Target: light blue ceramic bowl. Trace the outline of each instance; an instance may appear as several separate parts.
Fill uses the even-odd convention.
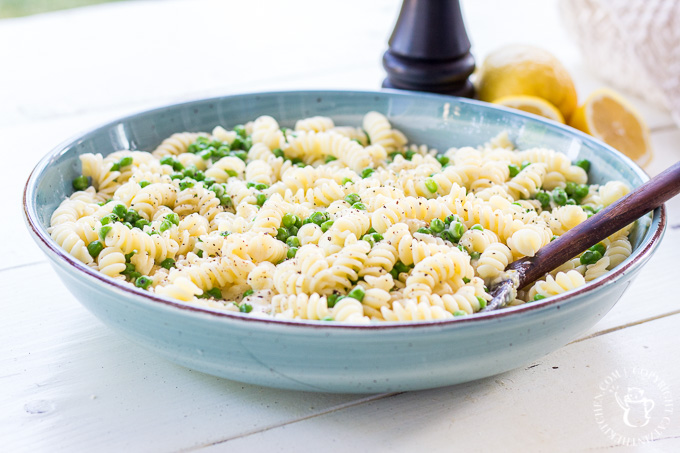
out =
[[[382,112],[415,143],[424,143],[443,151],[452,146],[480,145],[506,129],[519,148],[542,146],[565,152],[571,159],[586,158],[592,162],[591,178],[595,183],[617,178],[639,186],[648,176],[625,156],[579,132],[540,118],[474,101],[434,95],[399,92],[320,91],[249,94],[216,98],[169,106],[123,118],[61,144],[40,161],[27,182],[24,195],[25,216],[29,230],[65,284],[88,310],[121,334],[168,359],[195,370],[243,382],[296,390],[363,393],[423,389],[460,383],[500,373],[533,361],[569,342],[597,322],[614,305],[659,244],[665,227],[664,209],[657,209],[633,231],[634,253],[613,272],[574,291],[553,298],[500,311],[455,319],[450,321],[413,324],[388,323],[369,326],[345,326],[318,322],[266,320],[201,308],[154,295],[114,281],[92,270],[62,251],[46,232],[51,215],[62,199],[72,193],[71,180],[80,174],[79,154],[90,152],[107,154],[120,149],[149,150],[176,131],[208,131],[217,125],[232,126],[265,114],[275,116],[283,126],[293,126],[294,120],[315,115],[331,116],[340,125],[359,125],[363,114],[372,110]]]

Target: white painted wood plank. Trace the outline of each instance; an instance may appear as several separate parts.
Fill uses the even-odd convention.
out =
[[[216,378],[175,365],[124,339],[104,326],[80,306],[46,264],[0,272],[0,293],[2,297],[0,324],[0,414],[0,436],[3,451],[171,451],[267,428],[364,400],[367,396],[321,394],[275,390]]]
[[[566,452],[616,448],[617,444],[645,436],[658,427],[658,440],[642,446],[642,451],[677,451],[680,447],[680,364],[677,360],[659,360],[660,357],[673,357],[679,338],[680,314],[571,345],[556,352],[527,367],[471,383],[439,389],[406,393],[236,439],[228,439],[199,451],[247,451],[253,453],[279,451],[313,451],[336,452],[357,451],[426,452],[471,451],[526,451]],[[629,392],[628,387],[639,388],[655,405],[649,416],[650,424],[646,427],[629,427],[624,424],[624,412],[615,401],[612,391],[617,390],[622,397]],[[654,373],[668,385],[670,400],[664,401],[663,385],[645,372]],[[598,401],[603,408],[601,413],[596,412]],[[615,434],[607,433],[606,423]],[[628,421],[636,423],[632,414]],[[641,408],[630,403],[629,407]]]

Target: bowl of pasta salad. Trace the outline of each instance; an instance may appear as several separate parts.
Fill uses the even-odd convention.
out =
[[[664,208],[657,209],[520,291],[508,307],[492,312],[480,312],[490,299],[489,287],[511,261],[532,254],[648,179],[644,172],[626,157],[606,145],[575,130],[535,116],[471,100],[429,94],[392,91],[291,91],[224,96],[161,107],[117,120],[61,144],[43,158],[28,179],[24,194],[25,220],[32,235],[73,295],[98,318],[130,339],[186,367],[234,380],[287,389],[358,393],[423,389],[460,383],[510,370],[554,351],[590,327],[612,307],[658,245],[665,227]]]

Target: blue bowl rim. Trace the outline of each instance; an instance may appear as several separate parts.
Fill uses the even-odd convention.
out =
[[[295,90],[242,93],[187,100],[142,110],[88,129],[63,141],[46,154],[35,166],[25,184],[22,200],[24,219],[34,239],[46,254],[51,252],[55,261],[61,260],[96,283],[124,293],[139,302],[148,303],[171,310],[180,310],[188,314],[206,316],[216,320],[230,320],[236,322],[248,322],[315,329],[352,330],[365,331],[399,329],[420,329],[469,326],[473,323],[484,323],[501,320],[509,316],[519,317],[523,314],[535,314],[561,306],[577,296],[614,283],[618,278],[646,261],[659,244],[666,227],[666,210],[664,205],[654,210],[650,228],[657,227],[651,236],[648,232],[644,241],[631,255],[630,259],[602,277],[576,289],[539,301],[482,313],[445,320],[410,322],[383,322],[366,325],[357,325],[305,320],[291,320],[255,316],[205,307],[157,295],[112,279],[88,267],[58,246],[38,220],[34,202],[37,183],[51,162],[75,144],[104,129],[110,128],[123,122],[169,109],[234,99],[263,96],[291,95],[322,96],[333,94],[394,96],[409,98],[423,98],[467,104],[485,109],[501,111],[508,115],[524,118],[529,121],[541,123],[586,142],[609,153],[614,153],[638,174],[644,183],[650,177],[633,161],[610,146],[580,131],[540,116],[477,100],[423,92],[407,92],[393,89],[371,90],[339,90]]]

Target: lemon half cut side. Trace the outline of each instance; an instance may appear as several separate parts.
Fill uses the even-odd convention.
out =
[[[651,161],[653,154],[650,143],[650,131],[644,120],[637,110],[619,94],[609,88],[601,88],[590,94],[582,106],[577,108],[569,124],[573,127],[589,134],[605,142],[630,158],[641,166],[645,166]]]

